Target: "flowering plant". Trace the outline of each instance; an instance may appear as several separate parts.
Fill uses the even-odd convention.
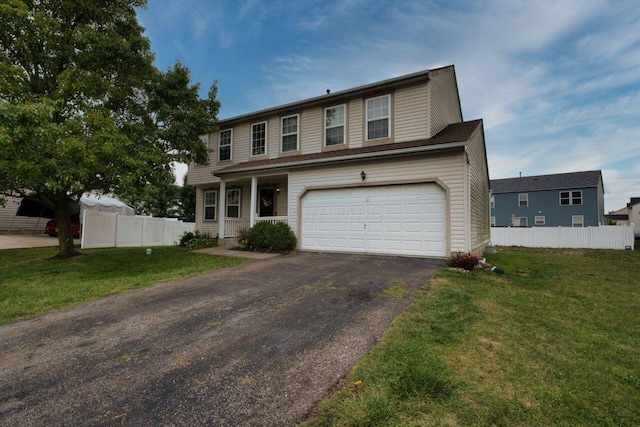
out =
[[[473,270],[477,264],[478,265],[482,258],[468,254],[459,254],[448,259],[448,266],[455,268],[461,268],[467,270]]]

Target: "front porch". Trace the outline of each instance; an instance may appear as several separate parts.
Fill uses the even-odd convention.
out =
[[[218,235],[221,242],[226,238],[236,238],[259,222],[267,222],[274,223],[283,222],[289,224],[288,209],[288,174],[278,174],[278,175],[225,178],[221,177],[219,187],[220,201],[218,209]]]

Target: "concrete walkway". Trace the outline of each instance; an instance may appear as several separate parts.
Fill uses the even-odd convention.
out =
[[[39,247],[58,246],[58,240],[56,237],[52,237],[45,235],[32,235],[10,234],[11,235],[2,234],[0,237],[0,250],[5,249],[13,249],[26,248]],[[80,244],[80,239],[74,239],[74,244]]]

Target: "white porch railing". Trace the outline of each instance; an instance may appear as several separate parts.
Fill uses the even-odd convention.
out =
[[[227,218],[225,220],[224,231],[225,237],[238,237],[241,231],[245,231],[249,229],[252,225],[248,219],[243,219]],[[254,220],[254,224],[260,222],[269,222],[273,224],[280,222],[288,223],[288,216],[273,216],[271,217],[256,217]]]
[[[273,224],[280,222],[283,222],[288,224],[288,217],[286,216],[274,216],[270,217],[257,217],[254,219],[254,223],[263,222],[269,222]]]
[[[250,227],[250,221],[246,219],[225,219],[224,231],[225,237],[238,237],[241,231],[247,231]]]

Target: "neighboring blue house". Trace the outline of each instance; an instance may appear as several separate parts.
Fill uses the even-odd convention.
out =
[[[490,180],[491,192],[491,226],[519,226],[576,227],[597,226],[607,224],[604,214],[604,189],[601,170],[590,171]]]

